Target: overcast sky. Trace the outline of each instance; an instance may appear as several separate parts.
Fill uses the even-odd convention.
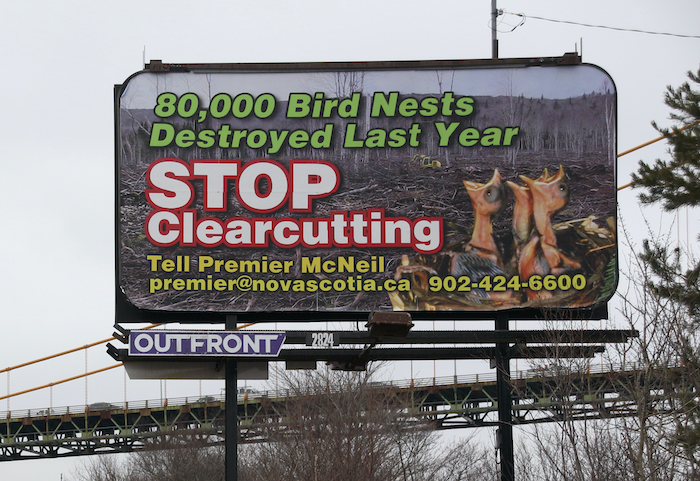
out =
[[[27,0],[0,4],[1,73],[0,84],[0,159],[4,181],[0,194],[0,299],[2,307],[0,338],[0,369],[108,337],[112,334],[114,286],[113,205],[113,87],[143,67],[143,59],[160,59],[167,63],[422,60],[490,58],[491,54],[490,1],[341,0],[253,1],[122,0],[117,2]],[[650,121],[670,126],[663,96],[666,85],[678,86],[700,63],[700,39],[628,32],[539,20],[532,17],[648,31],[700,36],[700,3],[696,0],[633,0],[572,2],[500,0],[498,6],[506,12],[499,27],[500,58],[558,56],[577,49],[585,62],[601,66],[614,80],[618,96],[618,148],[620,152],[657,137]],[[87,394],[84,380],[12,400],[10,409],[73,405],[88,402],[157,398],[161,389],[158,382],[130,382],[126,384],[121,370],[90,379]],[[14,392],[114,363],[101,347],[46,366],[12,372],[9,391]],[[75,460],[0,463],[0,478],[57,480],[75,464]],[[626,183],[640,158],[649,161],[665,155],[666,146],[660,143],[619,159],[619,184]],[[626,190],[619,194],[620,214],[642,232],[636,194]],[[672,232],[684,242],[696,233],[685,226],[697,225],[698,213],[694,209],[680,215],[680,226]],[[667,228],[672,217],[646,208],[652,228]],[[168,383],[168,396],[199,388]],[[207,394],[218,393],[219,384],[203,383]],[[419,369],[418,375],[433,376],[433,365]],[[512,31],[521,19],[509,13],[523,13],[530,18]],[[0,395],[5,393],[7,381],[5,374],[0,375]],[[406,377],[405,368],[396,367],[396,377]],[[487,370],[486,363],[464,369]],[[6,401],[0,401],[0,412],[7,408]]]

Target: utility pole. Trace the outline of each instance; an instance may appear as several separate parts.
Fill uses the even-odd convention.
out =
[[[497,28],[497,18],[499,14],[497,7],[497,0],[492,0],[491,24],[492,30],[492,59],[498,59],[498,51]]]

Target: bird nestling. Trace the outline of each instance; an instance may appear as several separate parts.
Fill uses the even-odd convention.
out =
[[[456,277],[467,276],[475,281],[487,277],[505,276],[502,256],[493,235],[493,217],[501,213],[505,206],[507,198],[499,170],[495,169],[492,178],[485,184],[463,180],[464,185],[470,197],[474,212],[474,227],[471,239],[465,246],[465,253],[453,253],[450,269],[452,275]],[[511,301],[512,292],[487,292],[480,289],[472,289],[472,293],[478,296],[506,301]]]
[[[549,268],[540,246],[540,236],[535,228],[533,219],[534,211],[534,204],[532,194],[528,187],[507,180],[508,185],[513,192],[515,199],[512,224],[513,238],[513,249],[512,270],[517,270],[522,279],[528,279],[533,275],[543,276],[549,274]],[[546,182],[549,178],[546,167],[537,181]],[[528,290],[527,295],[529,299],[539,298],[538,293]]]
[[[505,207],[506,195],[499,170],[495,169],[492,178],[485,184],[463,180],[464,185],[470,197],[474,212],[474,227],[471,239],[465,246],[465,250],[472,250],[481,257],[489,258],[502,267],[501,255],[493,236],[493,229],[492,218],[501,213]]]
[[[540,240],[539,244],[551,273],[558,274],[569,268],[581,268],[580,263],[569,258],[558,249],[556,236],[551,221],[551,217],[565,207],[569,200],[569,189],[565,179],[564,169],[561,165],[557,173],[550,177],[544,174],[539,179],[534,180],[522,175],[520,177],[526,184],[532,196],[533,206],[533,217]]]
[[[532,218],[533,214],[533,201],[532,196],[528,187],[519,185],[510,181],[506,182],[513,192],[515,199],[515,204],[513,210],[513,216],[512,225],[515,257],[518,258],[523,245],[529,240],[532,234],[533,222]]]

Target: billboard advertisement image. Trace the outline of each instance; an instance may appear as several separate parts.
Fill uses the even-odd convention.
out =
[[[492,311],[505,309],[590,307],[607,301],[617,285],[616,202],[616,92],[611,78],[600,68],[586,64],[530,67],[427,67],[423,64],[399,68],[271,67],[227,70],[174,68],[136,73],[117,89],[117,292],[134,308],[150,311],[237,313],[263,312]]]

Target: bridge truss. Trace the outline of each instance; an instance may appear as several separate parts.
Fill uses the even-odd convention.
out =
[[[0,461],[130,452],[142,449],[150,440],[167,435],[184,434],[210,434],[212,442],[223,442],[226,405],[224,395],[113,404],[103,406],[75,406],[62,408],[7,412],[0,424]],[[669,400],[680,393],[689,394],[679,369],[645,370],[635,366],[597,366],[586,372],[573,373],[542,369],[514,373],[511,383],[514,425],[569,420],[600,419],[636,415],[639,388],[648,389],[658,401]],[[498,425],[497,413],[498,409],[496,373],[373,384],[372,389],[383,390],[404,400],[410,400],[404,410],[406,418],[417,421],[428,421],[438,429],[468,428]],[[271,425],[283,428],[288,427],[286,412],[295,402],[295,396],[286,391],[271,391],[238,397],[237,407],[240,443],[265,441],[265,434]]]

